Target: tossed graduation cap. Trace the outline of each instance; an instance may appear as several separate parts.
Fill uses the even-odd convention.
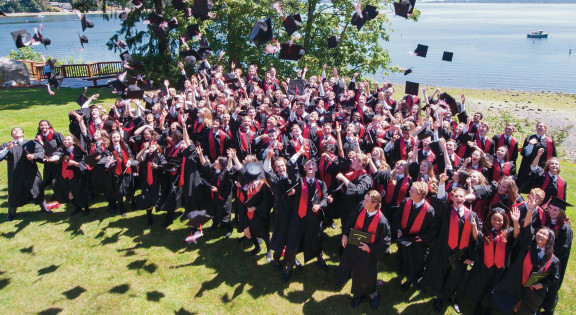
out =
[[[85,95],[84,93],[80,95],[76,101],[77,104],[81,106],[83,106],[85,102],[86,103],[89,100]]]
[[[199,227],[204,224],[206,223],[213,218],[212,216],[208,215],[206,210],[196,210],[189,212],[186,216],[189,221],[186,224],[186,225],[195,227]]]
[[[123,50],[127,48],[127,43],[123,40],[118,40],[116,43],[116,44],[118,47],[118,48]]]
[[[296,13],[297,14],[292,14],[288,15],[284,21],[283,20],[282,25],[290,36],[295,32],[302,27],[301,23],[302,23],[300,14]]]
[[[340,39],[335,36],[331,36],[331,37],[327,39],[328,44],[328,48],[336,48],[338,45],[340,41]]]
[[[379,13],[376,6],[366,5],[366,7],[361,11],[362,17],[359,16],[357,12],[354,13],[351,20],[351,24],[357,27],[357,28],[359,32],[366,22],[371,20],[377,17]]]
[[[149,20],[151,24],[156,24],[158,25],[165,21],[163,15],[153,12],[148,15],[148,20]]]
[[[121,13],[120,13],[119,17],[121,21],[126,21],[128,18],[128,12],[123,12]]]
[[[418,56],[426,58],[428,49],[428,46],[420,44],[418,44],[416,49],[414,50],[414,54]]]
[[[185,1],[183,0],[171,0],[172,4],[176,9],[181,11],[186,10],[187,7]]]
[[[117,79],[108,82],[108,86],[116,90],[117,92],[124,93],[124,92],[127,87],[124,83]]]
[[[559,208],[563,210],[566,210],[566,207],[571,207],[573,206],[564,200],[555,196],[553,196],[550,200],[549,205],[551,205]]]
[[[304,95],[306,92],[306,87],[307,81],[303,79],[291,79],[288,86],[288,90],[287,94],[290,95]]]
[[[211,0],[194,0],[194,5],[193,3],[192,9],[193,15],[197,18],[207,16],[212,9],[213,9],[213,5]]]
[[[247,173],[248,174],[255,177],[260,176],[263,172],[263,165],[262,161],[257,161],[259,162],[252,162],[248,163],[244,166]]]
[[[412,82],[410,81],[406,81],[405,90],[405,94],[414,95],[418,95],[419,89],[419,83]]]
[[[171,18],[173,19],[168,20],[168,29],[170,30],[175,29],[178,25],[178,21],[176,17]]]
[[[187,35],[186,39],[189,40],[190,40],[201,33],[200,32],[199,25],[197,24],[192,24],[187,27]]]
[[[401,0],[395,3],[394,4],[395,14],[398,16],[405,17],[403,18],[408,18],[408,15],[413,13],[414,5],[415,7],[416,0]]]
[[[1,9],[0,11],[0,16],[7,16]]]
[[[203,60],[207,59],[212,53],[211,49],[209,48],[201,48],[198,50],[198,54],[199,54],[201,58],[199,59]]]
[[[100,154],[102,153],[95,152],[95,153],[88,155],[87,154],[84,158],[87,165],[93,168],[96,167],[99,161],[97,158],[102,155]]]
[[[431,130],[429,124],[427,127],[421,130],[420,131],[417,135],[417,136],[419,140],[423,140],[429,137],[433,137],[434,135],[433,131]]]
[[[138,0],[132,0],[132,4],[138,8],[142,6],[142,1]]]
[[[46,62],[46,64],[50,66],[53,71],[55,70],[55,65],[57,61],[57,59],[53,58],[49,58]]]
[[[82,48],[84,48],[84,44],[89,43],[89,41],[86,35],[82,35],[78,34],[79,36],[79,38]]]
[[[128,61],[128,62],[132,61],[132,57],[128,51],[126,51],[120,54],[120,56],[121,60],[124,61]]]
[[[404,73],[404,77],[405,76],[413,72],[412,68],[407,68],[409,69],[405,69],[403,73]]]
[[[297,61],[305,54],[305,50],[304,50],[303,46],[296,44],[290,44],[290,41],[287,42],[283,43],[282,42],[280,50],[279,57],[281,59],[283,59]]]
[[[33,39],[37,42],[43,44],[47,49],[47,46],[51,44],[51,40],[49,38],[43,37],[41,33],[39,32],[37,32],[33,37]]]
[[[449,106],[452,113],[454,116],[454,114],[458,114],[460,111],[457,105],[457,103],[455,99],[447,93],[446,92],[442,92],[438,95],[438,99],[441,100],[442,100]]]
[[[141,88],[136,85],[129,85],[127,89],[127,93],[126,97],[129,99],[143,99],[144,92]]]
[[[208,39],[206,37],[202,37],[199,41],[199,49],[205,48],[206,49],[211,49],[211,47],[209,45]]]
[[[238,81],[238,79],[235,74],[236,73],[225,73],[223,74],[224,82],[227,83],[233,83]]]
[[[60,75],[55,75],[50,78],[49,83],[50,87],[57,90],[58,89],[59,89],[63,81],[64,77]]]
[[[26,47],[31,45],[32,37],[30,33],[29,33],[25,30],[19,30],[11,32],[11,35],[17,47],[17,48],[21,48]]]
[[[202,59],[198,52],[195,50],[190,49],[190,50],[181,51],[179,54],[181,58],[182,57],[183,57],[185,62],[189,65],[194,65],[196,62],[201,60]]]
[[[86,29],[87,28],[93,28],[94,26],[94,25],[93,21],[87,19],[86,15],[83,15],[82,19],[81,20],[82,27],[83,33]]]
[[[444,51],[443,53],[442,60],[445,61],[452,62],[453,57],[454,53],[452,52]]]
[[[271,18],[264,20],[258,20],[253,27],[251,33],[249,37],[250,41],[256,42],[258,46],[259,46],[273,39],[273,31]]]

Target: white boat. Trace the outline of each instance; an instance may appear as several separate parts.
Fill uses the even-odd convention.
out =
[[[545,32],[541,30],[538,30],[531,32],[527,34],[527,38],[546,38],[548,37],[548,33],[543,33]]]

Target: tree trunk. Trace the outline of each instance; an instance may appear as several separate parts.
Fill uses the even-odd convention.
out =
[[[168,39],[167,36],[159,36],[157,37],[158,43],[158,51],[160,55],[163,55],[169,57],[170,55],[170,51],[168,43]],[[155,13],[164,15],[165,10],[165,1],[163,0],[154,0],[154,9]]]

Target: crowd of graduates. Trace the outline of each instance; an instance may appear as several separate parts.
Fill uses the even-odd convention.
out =
[[[297,72],[297,78],[281,83],[273,67],[264,71],[252,64],[245,73],[233,64],[228,74],[221,66],[206,66],[190,77],[180,65],[185,85],[173,88],[167,79],[162,87],[132,99],[130,91],[108,108],[96,104],[98,95],[79,97],[80,109],[68,113],[69,131],[61,134],[46,120],[40,120],[34,140],[25,140],[22,129],[14,127],[11,141],[1,145],[0,158],[8,164],[8,222],[15,219],[17,208],[33,201],[47,214],[60,203],[71,203],[72,214],[90,215],[90,204],[102,197],[107,200],[109,213],[124,215],[128,209],[147,211],[147,225],[154,224],[154,212],[165,212],[163,226],[170,226],[179,207],[192,219],[207,218],[228,238],[235,229],[255,245],[248,254],[257,255],[265,244],[266,257],[287,283],[298,262],[296,255],[303,251],[304,262],[315,259],[322,270],[328,270],[322,251],[324,229],[341,227],[341,260],[336,271],[336,283],[341,286],[352,278],[352,308],[366,298],[375,310],[380,302],[377,285],[378,263],[395,242],[399,276],[405,279],[400,290],[416,288],[434,293],[433,308],[439,312],[449,303],[459,313],[458,298],[467,298],[475,304],[474,312],[480,315],[493,309],[523,314],[554,313],[570,252],[572,232],[566,212],[566,181],[562,179],[554,141],[546,132],[546,123],[537,122],[534,133],[521,142],[514,137],[515,125],[490,126],[479,112],[468,112],[464,95],[458,101],[437,88],[430,97],[424,88],[395,101],[393,84],[371,84],[357,80],[357,73],[346,83],[334,68],[328,77],[325,66],[319,76],[308,76],[307,68]],[[187,241],[195,242],[203,235],[201,223],[196,225]],[[47,204],[43,190],[49,185],[54,189],[54,200]],[[356,243],[357,231],[368,233],[368,237]],[[41,175],[37,163],[45,165]]]

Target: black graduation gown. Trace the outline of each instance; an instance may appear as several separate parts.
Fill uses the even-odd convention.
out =
[[[209,158],[212,163],[220,156],[226,156],[226,152],[229,147],[230,149],[230,139],[228,135],[222,130],[218,130],[217,135],[214,135],[214,130],[209,128],[204,134],[202,138],[202,146],[203,150]],[[211,143],[213,143],[214,150],[211,150]]]
[[[178,208],[182,206],[182,187],[180,186],[181,164],[180,165],[176,165],[171,168],[163,167],[158,178],[160,182],[160,197],[157,204],[157,210],[166,211],[169,213],[173,213]],[[175,149],[172,147],[166,149],[164,156],[167,161],[172,157],[175,158],[180,158],[185,159],[181,149]]]
[[[231,216],[233,181],[231,176],[236,170],[235,166],[223,172],[216,172],[212,164],[207,163],[203,167],[203,173],[209,184],[218,188],[218,192],[209,192],[210,196],[209,201],[207,205],[207,209],[214,218],[214,223],[229,223]]]
[[[546,204],[552,196],[559,197],[558,181],[562,179],[564,182],[564,190],[562,194],[564,196],[562,199],[566,200],[567,192],[567,181],[560,176],[558,179],[558,175],[560,174],[557,174],[557,178],[555,182],[550,178],[547,185],[543,189],[545,193],[545,197],[543,203]],[[542,167],[537,167],[534,172],[530,171],[529,179],[531,183],[530,188],[543,188],[546,178],[550,176]]]
[[[126,169],[126,165],[121,165],[121,170],[120,175],[116,174],[116,162],[113,162],[107,170],[106,187],[106,194],[109,200],[122,203],[123,197],[132,195],[134,188],[131,169]],[[106,161],[109,156],[114,156],[115,149],[112,147],[108,147],[103,153],[102,160]],[[127,159],[133,159],[130,150],[124,151],[126,149],[122,149],[127,156]],[[125,158],[121,157],[123,161],[123,163]]]
[[[351,291],[353,295],[367,296],[375,292],[377,287],[378,262],[390,246],[390,227],[388,222],[384,215],[381,215],[377,225],[375,241],[369,245],[370,253],[366,252],[355,246],[349,244],[345,247],[338,267],[336,271],[336,284],[339,288],[346,283],[351,276],[352,280],[352,287]],[[343,234],[349,235],[350,229],[354,228],[361,211],[356,211],[345,224]],[[375,216],[370,217],[366,214],[362,230],[366,233]]]
[[[462,263],[454,270],[450,265],[449,257],[460,251],[458,245],[452,250],[448,244],[449,237],[451,212],[456,210],[449,204],[443,213],[437,213],[437,221],[438,237],[431,251],[431,259],[428,261],[424,275],[421,283],[424,288],[428,287],[439,297],[445,300],[451,297],[456,290],[464,276],[466,269],[466,265]],[[468,247],[464,248],[466,250],[469,257],[473,256],[472,253],[476,250],[474,237],[473,239],[472,230],[469,237]],[[465,224],[465,219],[458,217],[458,244],[460,244],[462,234]],[[471,210],[468,219],[473,218],[478,223],[478,216]]]
[[[520,154],[523,157],[521,161],[520,167],[518,171],[517,184],[519,188],[520,193],[529,193],[531,187],[530,186],[529,176],[531,169],[531,165],[536,156],[539,149],[542,148],[544,149],[544,153],[541,157],[539,161],[539,166],[543,168],[545,166],[547,154],[547,144],[545,139],[543,139],[536,144],[529,155],[527,154],[526,149],[528,145],[530,140],[534,138],[538,139],[537,135],[535,134],[530,136],[526,137]],[[552,142],[552,155],[553,157],[557,156],[556,149],[554,142]]]
[[[60,161],[53,164],[57,166],[57,170],[54,191],[57,202],[64,203],[71,201],[76,208],[84,208],[88,207],[88,179],[86,175],[87,166],[84,160],[85,152],[77,146],[73,146],[72,155],[73,153],[73,160],[79,163],[77,167],[73,166],[69,166],[66,168],[74,173],[72,179],[64,178],[62,173],[63,163],[63,159],[70,159],[70,154],[64,146],[60,148],[54,153],[60,157]],[[72,193],[73,199],[69,201],[69,193]]]
[[[137,200],[136,209],[140,210],[152,208],[152,207],[157,205],[160,199],[161,187],[160,177],[163,175],[161,169],[149,167],[149,163],[154,163],[159,166],[163,165],[166,161],[163,155],[157,152],[155,152],[150,155],[146,154],[144,160],[139,163],[138,168],[139,177],[141,192]],[[148,183],[149,172],[151,172],[152,180],[151,184]]]
[[[359,176],[353,180],[347,186],[338,180],[340,186],[337,190],[333,192],[334,202],[337,208],[336,212],[339,216],[343,224],[348,221],[357,205],[363,200],[365,194],[372,188],[373,182],[372,177],[366,173]]]
[[[299,248],[304,252],[305,263],[306,262],[322,254],[322,235],[323,237],[322,222],[324,218],[322,209],[315,213],[312,210],[313,204],[317,204],[324,208],[327,204],[327,189],[325,183],[319,180],[314,181],[320,185],[318,191],[315,183],[311,185],[307,182],[305,177],[300,179],[299,185],[295,188],[296,192],[293,201],[293,208],[288,231],[286,251],[285,257],[287,261],[293,262],[293,259]],[[299,212],[299,208],[303,185],[307,185],[308,193],[306,197],[306,208],[304,217],[300,219]]]
[[[184,205],[186,213],[196,210],[202,210],[203,201],[207,200],[206,190],[201,187],[200,164],[198,158],[198,154],[195,146],[191,145],[181,151],[182,156],[185,160],[184,165],[184,184],[182,187],[182,201]]]
[[[300,146],[304,145],[308,145],[309,149],[309,153],[307,158],[304,153],[299,157],[296,163],[299,166],[303,166],[307,159],[316,159],[318,156],[318,151],[313,141],[302,137],[302,145],[295,139],[291,139],[285,136],[283,146],[284,149],[283,156],[289,159],[291,157],[296,153],[297,153],[300,148]],[[298,150],[295,148],[298,147]]]
[[[286,244],[288,234],[288,230],[291,216],[293,210],[294,196],[287,196],[287,192],[296,184],[299,179],[297,172],[292,172],[293,168],[288,165],[288,177],[284,177],[282,178],[274,173],[265,172],[266,179],[271,189],[273,196],[274,222],[271,241],[271,249],[277,252],[282,252]]]
[[[482,301],[484,306],[488,306],[491,291],[496,285],[509,268],[511,261],[512,248],[517,244],[513,237],[513,227],[510,227],[507,232],[506,241],[504,266],[501,269],[494,265],[489,268],[484,264],[484,250],[487,245],[484,236],[479,233],[477,242],[478,250],[473,252],[473,256],[472,256],[474,263],[469,280],[466,287],[466,295],[471,301],[476,302]],[[495,237],[494,235],[494,241],[491,243],[495,243]]]
[[[92,194],[93,200],[96,195],[105,193],[107,174],[106,176],[105,164],[106,160],[102,159],[103,153],[106,149],[102,142],[99,146],[94,142],[87,145],[87,151],[88,155],[96,153],[100,154],[100,159],[96,165],[91,169],[88,165],[86,175],[88,178],[88,191]]]
[[[559,260],[559,280],[548,291],[541,306],[547,311],[553,313],[554,310],[557,303],[558,296],[558,292],[562,284],[565,273],[567,267],[572,244],[573,234],[570,224],[566,222],[559,224],[552,224],[549,220],[547,226],[553,230],[555,235],[554,254]]]
[[[48,137],[44,137],[42,133],[37,134],[35,140],[39,142],[42,146],[44,148],[45,154],[51,155],[54,152],[61,146],[63,145],[64,137],[60,132],[53,131],[51,141]],[[54,188],[57,174],[58,170],[58,165],[54,163],[45,163],[43,170],[43,179],[42,186],[45,187],[49,184]]]
[[[44,199],[44,190],[42,186],[42,178],[37,166],[36,162],[42,161],[44,157],[44,150],[40,144],[36,141],[22,140],[22,144],[17,145],[10,149],[4,158],[0,160],[6,159],[8,162],[7,166],[8,180],[8,207],[15,208],[25,205],[32,201],[39,205]],[[30,161],[26,158],[26,154],[34,154],[34,160]],[[10,143],[3,143],[0,150],[6,149]]]
[[[395,223],[392,225],[402,230],[402,239],[411,240],[417,236],[423,241],[419,242],[413,242],[408,246],[398,244],[398,274],[401,276],[406,276],[407,280],[412,283],[416,283],[423,274],[426,256],[430,245],[436,235],[436,230],[434,227],[435,222],[434,218],[435,212],[431,204],[426,211],[420,230],[416,233],[409,233],[423,206],[416,208],[411,199],[406,198],[399,206],[395,216]],[[401,224],[405,205],[408,201],[411,205],[408,216],[408,220],[405,229]],[[393,229],[391,233],[397,233],[397,229]]]
[[[396,211],[398,211],[398,206],[395,205],[400,203],[402,199],[409,195],[409,191],[412,184],[412,179],[408,176],[408,186],[406,189],[404,196],[400,196],[400,191],[404,180],[404,176],[401,180],[397,180],[393,190],[392,197],[389,203],[386,202],[389,196],[389,192],[387,191],[388,185],[391,179],[392,172],[389,170],[378,170],[374,175],[374,181],[376,185],[383,185],[382,200],[382,205],[384,214],[391,223],[394,224],[394,219]],[[391,228],[395,229],[398,228],[394,226]],[[395,235],[392,235],[393,239],[395,239]]]
[[[491,301],[491,306],[506,314],[510,313],[516,304],[520,301],[522,302],[521,307],[516,314],[532,314],[536,312],[542,303],[547,291],[554,288],[558,280],[559,261],[555,255],[552,255],[549,267],[546,271],[550,274],[546,277],[538,282],[543,285],[543,289],[535,290],[531,288],[527,288],[522,285],[523,263],[528,252],[530,249],[530,258],[533,264],[532,272],[537,272],[546,265],[547,261],[538,259],[538,251],[535,241],[530,241],[532,237],[532,228],[527,228],[521,232],[523,240],[520,246],[524,248],[512,264],[508,272],[503,276],[501,280],[494,289]]]

